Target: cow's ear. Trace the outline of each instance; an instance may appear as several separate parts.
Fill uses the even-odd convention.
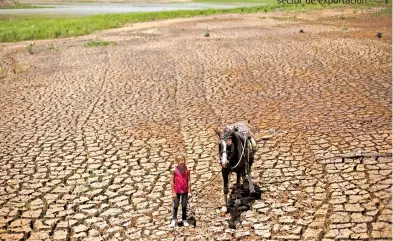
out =
[[[222,133],[222,132],[218,127],[214,129],[214,130],[218,137],[221,137]]]

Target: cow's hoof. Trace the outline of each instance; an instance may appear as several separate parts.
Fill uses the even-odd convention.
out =
[[[222,214],[223,213],[226,213],[227,211],[227,207],[225,206],[224,205],[221,209]]]

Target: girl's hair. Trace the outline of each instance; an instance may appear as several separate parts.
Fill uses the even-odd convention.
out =
[[[186,160],[184,154],[177,154],[175,158],[176,163],[177,162],[181,160],[185,160],[184,161]]]

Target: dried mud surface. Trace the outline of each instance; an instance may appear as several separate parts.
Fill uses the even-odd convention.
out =
[[[0,44],[0,240],[316,240],[391,240],[392,197],[391,187],[391,128],[392,118],[391,17],[345,11],[345,19],[340,19],[341,12],[329,10],[321,12],[226,15],[140,24],[81,37],[58,40],[37,41],[29,55],[23,43]],[[229,213],[221,216],[222,195],[221,178],[217,155],[217,139],[213,130],[216,126],[248,118],[254,126],[258,137],[270,137],[259,141],[253,173],[256,188],[262,192],[260,199],[250,198],[244,188],[240,206],[233,206],[233,194]],[[169,177],[177,151],[186,152],[193,185],[190,214],[196,221],[196,227],[169,228],[172,204]],[[91,37],[114,42],[118,45],[89,48],[83,46]],[[383,32],[382,40],[375,37],[376,32]],[[207,26],[211,37],[203,37]]]

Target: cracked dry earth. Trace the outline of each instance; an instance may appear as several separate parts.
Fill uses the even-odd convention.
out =
[[[341,12],[326,10],[322,12],[237,15],[226,15],[140,24],[77,38],[37,41],[31,55],[23,47],[25,43],[3,44],[1,51],[0,106],[0,240],[310,240],[392,240],[391,90],[391,18],[383,15],[345,13],[346,19],[340,19]],[[217,154],[217,138],[213,130],[216,126],[249,118],[260,141],[252,174],[257,190],[261,191],[260,199],[249,197],[244,188],[239,206],[234,206],[231,198],[229,213],[221,215],[222,196],[221,177]],[[174,166],[174,155],[179,151],[186,152],[193,185],[190,215],[196,220],[196,227],[168,227],[171,216],[170,171]],[[105,47],[87,48],[82,45],[93,37],[118,43]],[[383,39],[374,38],[377,31],[383,32]],[[209,39],[203,36],[207,26],[210,31]],[[51,43],[58,47],[58,51],[47,47]]]

